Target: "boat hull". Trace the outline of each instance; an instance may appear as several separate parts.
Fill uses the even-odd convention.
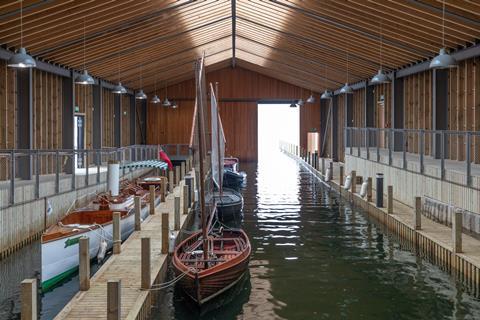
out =
[[[214,192],[213,196],[216,200],[216,204],[218,217],[221,221],[227,221],[232,220],[242,215],[243,201],[243,196],[237,191],[230,189],[224,189],[221,197],[218,191]]]

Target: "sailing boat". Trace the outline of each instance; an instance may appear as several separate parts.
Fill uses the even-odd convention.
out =
[[[204,56],[195,67],[196,83],[196,96],[194,116],[194,126],[191,141],[195,140],[193,144],[198,144],[198,150],[194,150],[195,164],[199,169],[199,190],[200,210],[202,225],[202,230],[193,234],[175,247],[173,258],[173,267],[180,279],[179,283],[187,295],[200,306],[216,297],[235,285],[240,280],[247,270],[251,251],[251,246],[248,237],[242,229],[216,228],[213,224],[216,214],[216,202],[208,203],[206,201],[214,198],[207,194],[212,192],[210,181],[211,170],[207,170],[210,163],[206,160],[206,149],[204,109],[206,102],[204,60]]]
[[[210,85],[211,99],[211,112],[212,148],[211,157],[212,179],[217,189],[212,193],[217,206],[217,214],[220,221],[227,221],[235,219],[242,213],[243,203],[243,196],[236,190],[228,188],[224,188],[223,181],[223,170],[225,147],[225,138],[217,101],[218,93],[218,84],[217,82],[215,92],[211,83]]]

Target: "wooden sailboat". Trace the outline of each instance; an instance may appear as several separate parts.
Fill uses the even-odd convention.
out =
[[[202,230],[195,233],[175,247],[173,258],[173,266],[177,275],[182,278],[179,282],[186,294],[194,300],[198,305],[202,305],[216,297],[233,286],[241,279],[248,267],[249,258],[251,253],[251,246],[247,235],[242,229],[215,228],[215,213],[216,207],[215,202],[207,204],[207,199],[215,199],[207,194],[212,192],[211,188],[208,189],[211,171],[204,168],[210,164],[205,159],[206,148],[204,122],[204,108],[206,104],[205,79],[203,57],[196,67],[196,78],[197,90],[194,120],[198,146],[198,150],[193,149],[197,155],[196,159],[199,170],[200,179],[199,188],[200,211],[202,220]]]

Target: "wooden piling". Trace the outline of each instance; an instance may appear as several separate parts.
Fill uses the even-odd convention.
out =
[[[463,217],[463,213],[461,209],[457,208],[456,207],[452,220],[452,237],[453,243],[452,247],[453,249],[453,253],[461,253],[462,251],[462,235]]]
[[[107,320],[121,320],[121,280],[108,280],[107,283]]]
[[[351,172],[351,191],[354,195],[356,192],[356,187],[357,181],[356,176],[356,172],[357,171],[353,170]]]
[[[167,189],[167,179],[162,179],[162,180],[161,184],[162,183],[161,187],[162,187],[161,201],[164,202],[166,201]]]
[[[151,242],[150,237],[142,237],[141,240],[141,290],[149,290],[151,286]]]
[[[186,172],[185,162],[181,162],[180,176],[180,180],[183,180],[184,176],[185,176]]]
[[[415,206],[414,217],[414,221],[413,226],[414,224],[414,230],[420,230],[421,228],[421,197],[415,197]]]
[[[79,291],[86,291],[90,289],[90,266],[89,243],[89,237],[81,237],[79,240]]]
[[[135,226],[135,231],[140,231],[141,229],[141,199],[139,196],[135,196],[134,198],[134,202]]]
[[[321,158],[321,171],[322,175],[325,175],[325,158]]]
[[[343,186],[344,182],[343,179],[344,181],[344,168],[345,167],[341,166],[339,168],[339,185],[342,186]]]
[[[169,192],[172,193],[174,188],[174,174],[173,170],[169,170],[168,180],[169,188]]]
[[[177,195],[174,199],[174,230],[179,230],[180,228],[180,197],[178,196]]]
[[[179,166],[175,166],[175,186],[178,186],[180,181],[180,168]]]
[[[388,214],[393,214],[393,187],[392,185],[388,185],[387,188],[387,210]]]
[[[368,177],[367,182],[367,202],[371,202],[372,200],[373,193],[372,188],[373,188],[372,186],[373,180],[372,182],[372,177]]]
[[[169,214],[167,213],[162,213],[162,242],[161,253],[164,254],[168,254],[169,244]]]
[[[183,188],[183,214],[188,214],[188,210],[190,206],[189,203],[189,187],[186,185],[184,185]]]
[[[121,251],[121,219],[120,212],[113,212],[113,254],[119,254]]]
[[[155,186],[151,185],[149,187],[149,211],[150,215],[154,215],[155,213]]]
[[[26,279],[21,282],[21,320],[37,320],[37,279]]]

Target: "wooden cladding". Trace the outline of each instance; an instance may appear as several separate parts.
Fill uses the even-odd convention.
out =
[[[94,109],[93,100],[93,87],[88,85],[75,85],[75,108],[78,107],[78,111],[74,111],[85,116],[84,120],[85,128],[85,148],[90,150],[93,146],[93,107]]]
[[[0,60],[0,140],[0,149],[11,149],[15,148],[17,141],[16,129],[17,123],[16,119],[17,115],[16,108],[17,110],[17,90],[16,71],[7,67],[6,61]],[[8,177],[10,168],[7,158],[0,156],[0,179],[4,179]]]
[[[207,73],[207,83],[219,82],[219,99],[232,100],[220,102],[220,112],[227,142],[225,154],[238,157],[245,161],[256,161],[258,156],[257,111],[257,100],[274,100],[283,99],[287,102],[301,98],[305,100],[310,95],[309,91],[253,71],[237,67],[236,69],[226,68]],[[147,144],[182,143],[189,143],[194,103],[195,89],[194,80],[189,80],[178,84],[168,87],[168,96],[170,100],[178,100],[178,109],[165,108],[160,105],[148,104],[147,131]],[[313,129],[319,130],[320,124],[319,98],[317,95],[315,104],[307,104],[300,109],[300,134],[302,147],[306,147],[307,132]],[[165,98],[165,93],[163,90],[159,93],[159,97]]]
[[[102,137],[102,147],[115,147],[115,136],[114,123],[115,117],[114,113],[115,105],[115,94],[108,90],[104,88],[102,90],[102,117],[103,121],[102,130],[103,130]]]
[[[131,145],[130,140],[130,118],[131,116],[130,111],[131,113],[130,102],[131,98],[127,95],[123,95],[122,94],[120,103],[121,109],[120,115],[121,119],[121,146],[126,146]]]

